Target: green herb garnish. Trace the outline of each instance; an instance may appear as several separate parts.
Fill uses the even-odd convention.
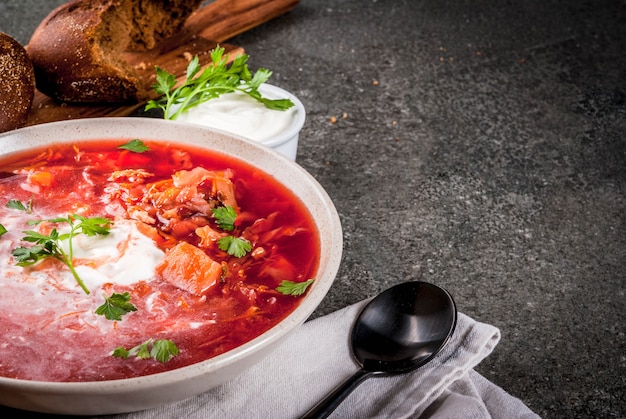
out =
[[[131,151],[137,153],[143,153],[150,150],[150,148],[144,144],[141,140],[137,139],[134,139],[122,145],[118,146],[119,149],[123,149]]]
[[[29,200],[25,206],[21,201],[13,199],[12,199],[7,202],[6,207],[8,208],[15,209],[29,213],[32,213],[32,207],[33,203],[32,199]]]
[[[113,293],[109,298],[104,294],[105,303],[100,306],[96,309],[95,313],[99,315],[104,315],[107,320],[122,320],[122,316],[130,312],[137,311],[137,309],[130,301],[131,297],[129,292],[124,292],[123,294]]]
[[[144,110],[155,109],[162,109],[164,113],[164,118],[174,120],[182,113],[199,104],[220,96],[225,93],[242,92],[264,104],[267,108],[275,110],[285,110],[295,106],[290,99],[265,99],[258,90],[259,86],[270,78],[272,72],[262,68],[253,74],[249,69],[247,63],[249,56],[245,54],[238,55],[228,67],[228,56],[224,56],[225,49],[218,46],[211,53],[212,63],[200,73],[202,69],[197,55],[192,59],[188,65],[186,72],[186,79],[182,85],[176,88],[177,80],[174,75],[156,66],[156,83],[152,88],[162,97],[156,100],[150,100]]]
[[[25,236],[21,240],[34,243],[32,247],[19,247],[13,250],[12,254],[18,261],[17,266],[30,266],[44,259],[51,257],[60,261],[67,266],[78,283],[85,293],[90,293],[86,286],[76,271],[73,264],[73,246],[72,241],[73,237],[79,234],[85,234],[89,236],[109,234],[111,221],[107,218],[99,217],[86,218],[75,214],[64,218],[58,218],[46,220],[35,220],[27,222],[30,225],[37,225],[43,222],[60,223],[65,223],[69,225],[70,229],[69,233],[60,234],[56,229],[52,229],[49,235],[45,235],[35,231],[24,231]],[[68,242],[68,252],[65,252],[60,243],[66,239]]]
[[[283,280],[280,285],[276,289],[277,291],[285,295],[289,295],[298,296],[304,294],[306,290],[314,281],[314,279],[310,279],[303,282],[298,282]]]
[[[252,247],[250,242],[246,239],[230,236],[226,236],[217,240],[218,246],[221,250],[226,251],[229,255],[234,256],[240,258],[246,255],[247,252],[251,251]]]
[[[6,228],[1,224],[0,225],[0,236],[1,236],[7,233],[8,232]]]
[[[235,226],[234,225],[237,215],[235,211],[232,207],[228,206],[224,206],[218,207],[212,210],[213,215],[219,227],[225,230],[230,231],[234,230]]]
[[[115,348],[112,354],[113,356],[123,358],[125,359],[134,356],[141,359],[148,359],[153,358],[163,364],[179,354],[179,348],[170,340],[165,339],[161,340],[157,340],[149,339],[149,340],[128,350],[123,347],[119,347]]]

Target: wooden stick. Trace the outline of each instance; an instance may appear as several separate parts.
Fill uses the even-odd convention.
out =
[[[181,32],[172,38],[175,42],[179,39],[184,40],[194,36],[201,36],[219,43],[226,41],[237,35],[277,17],[291,10],[298,4],[298,0],[217,0],[193,13],[186,22]]]

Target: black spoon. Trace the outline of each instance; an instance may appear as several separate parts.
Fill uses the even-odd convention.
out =
[[[363,308],[352,329],[351,346],[353,355],[361,366],[359,370],[305,414],[304,419],[328,417],[337,407],[355,388],[369,377],[407,373],[429,362],[445,345],[453,334],[457,319],[457,309],[452,296],[445,290],[433,284],[422,282],[406,282],[394,286],[386,290],[372,300]]]

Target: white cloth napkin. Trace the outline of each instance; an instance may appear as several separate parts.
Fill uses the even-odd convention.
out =
[[[169,418],[298,418],[338,385],[360,368],[350,354],[349,337],[353,322],[366,300],[328,315],[307,322],[298,329],[276,350],[254,367],[230,382],[192,398],[145,411],[109,416],[118,419]],[[538,418],[533,412],[519,400],[475,372],[473,368],[492,352],[500,338],[500,331],[493,326],[478,322],[460,313],[454,335],[442,352],[429,363],[414,372],[403,375],[371,378],[362,383],[332,414],[331,418]]]

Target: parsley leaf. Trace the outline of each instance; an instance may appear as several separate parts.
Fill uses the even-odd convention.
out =
[[[150,150],[150,148],[144,144],[141,140],[137,139],[134,139],[130,141],[129,142],[122,145],[118,146],[119,149],[123,149],[131,151],[137,153],[142,153],[146,152]]]
[[[148,359],[153,358],[163,364],[179,354],[179,348],[172,341],[167,339],[157,340],[149,339],[149,340],[128,350],[123,347],[118,347],[114,349],[112,355],[118,357],[125,359],[134,356],[141,359]]]
[[[123,294],[113,293],[109,298],[104,294],[105,303],[100,306],[96,309],[95,313],[99,315],[104,315],[107,320],[122,320],[122,316],[138,309],[130,302],[131,297],[129,292],[124,292]]]
[[[130,352],[123,347],[120,346],[120,347],[115,348],[112,353],[112,357],[113,356],[125,359],[129,357],[130,356]]]
[[[70,229],[69,233],[60,234],[54,227],[48,235],[42,234],[36,231],[24,231],[23,241],[34,243],[32,247],[19,247],[13,250],[12,254],[17,260],[17,266],[30,266],[40,261],[49,257],[55,258],[67,266],[70,270],[77,282],[86,294],[90,293],[86,286],[76,271],[73,264],[73,247],[72,240],[74,236],[82,233],[90,236],[97,235],[104,235],[109,234],[111,221],[103,217],[86,218],[75,214],[65,218],[61,217],[47,220],[32,220],[27,223],[30,225],[37,225],[43,222],[58,223],[64,223],[69,224]],[[68,241],[68,252],[64,250],[61,243],[64,239]]]
[[[131,348],[131,352],[135,352],[134,353],[137,358],[144,359],[148,359],[151,357],[150,354],[149,345],[152,341],[152,338],[148,341],[143,343],[132,349]]]
[[[162,109],[164,113],[164,118],[174,120],[182,113],[199,104],[218,97],[223,94],[239,91],[248,95],[264,104],[267,108],[275,110],[285,110],[295,106],[290,99],[272,99],[264,98],[258,90],[259,86],[270,78],[272,72],[262,68],[253,74],[249,69],[247,63],[249,56],[245,54],[238,55],[228,67],[228,56],[224,56],[225,49],[218,46],[211,53],[212,64],[202,70],[197,55],[188,64],[185,82],[176,88],[177,81],[175,76],[156,66],[156,83],[152,88],[163,97],[156,100],[150,100],[144,110],[155,109]]]
[[[150,353],[154,359],[162,363],[166,362],[173,357],[179,355],[179,348],[171,340],[163,339],[154,341],[152,348]]]
[[[110,232],[110,227],[111,221],[104,217],[96,217],[86,218],[78,215],[74,215],[70,217],[81,222],[75,226],[75,230],[77,233],[81,233],[85,234],[89,236],[102,235],[108,235]]]
[[[233,207],[227,206],[223,206],[221,207],[217,207],[212,210],[213,215],[219,227],[225,230],[230,231],[234,230],[235,226],[234,225],[237,215]]]
[[[226,251],[230,255],[240,258],[246,255],[246,253],[250,251],[252,247],[249,241],[245,239],[231,236],[226,236],[217,240],[218,246],[221,250]]]
[[[1,236],[7,233],[8,232],[6,228],[1,224],[0,225],[0,236]]]
[[[285,295],[289,295],[298,296],[303,294],[306,290],[314,281],[314,279],[310,279],[303,282],[298,282],[283,280],[280,285],[275,289]]]
[[[7,202],[6,206],[7,208],[16,209],[22,211],[24,211],[30,214],[32,211],[33,200],[31,199],[30,199],[25,206],[21,201],[13,199],[12,199]]]

